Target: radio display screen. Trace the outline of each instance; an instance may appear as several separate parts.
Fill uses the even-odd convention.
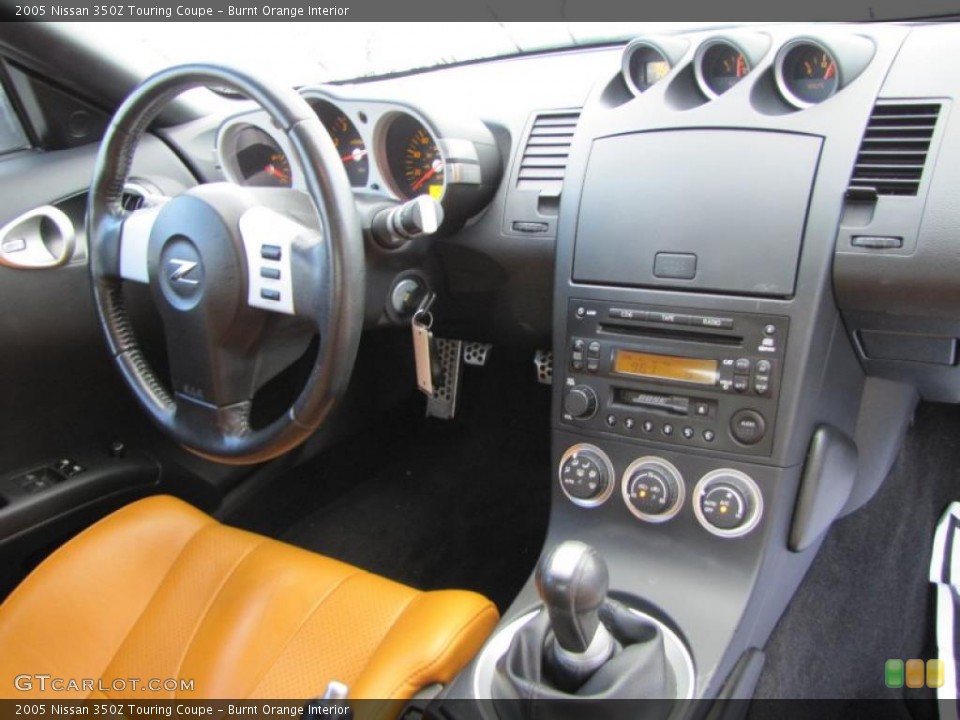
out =
[[[614,351],[613,372],[625,375],[684,382],[705,385],[715,385],[719,378],[719,363],[715,360],[643,353],[619,349]]]

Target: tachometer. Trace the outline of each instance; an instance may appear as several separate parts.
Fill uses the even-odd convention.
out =
[[[398,114],[391,121],[386,133],[384,149],[388,168],[397,192],[407,199],[426,194],[438,200],[442,197],[444,190],[444,162],[436,142],[428,130],[417,120],[410,115]]]
[[[777,80],[786,99],[797,107],[804,108],[822,102],[832,96],[839,89],[840,81],[838,65],[831,52],[821,45],[811,41],[800,41],[788,46],[781,51],[776,68]]]
[[[289,160],[275,139],[259,128],[252,126],[234,126],[222,141],[224,146],[221,150],[226,176],[233,181],[244,186],[273,187],[290,187],[292,183],[292,175]]]
[[[699,51],[695,67],[696,76],[701,88],[708,97],[713,98],[718,97],[734,86],[750,72],[751,68],[748,60],[741,50],[729,42],[721,40],[706,43]]]
[[[330,136],[339,153],[352,187],[366,187],[369,177],[369,162],[367,148],[355,125],[346,114],[330,102],[319,100],[310,100],[311,104]]]

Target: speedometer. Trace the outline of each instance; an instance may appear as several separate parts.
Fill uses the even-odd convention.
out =
[[[445,186],[444,173],[444,161],[436,141],[424,125],[413,117],[406,114],[398,114],[392,119],[386,132],[384,147],[387,164],[395,188],[400,195],[408,199],[427,194],[437,200],[442,198]]]
[[[370,170],[367,148],[355,125],[350,119],[347,114],[331,103],[323,100],[311,100],[311,105],[329,134],[341,158],[352,187],[363,187],[367,185]]]

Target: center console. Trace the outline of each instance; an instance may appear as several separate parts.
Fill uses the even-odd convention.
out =
[[[865,376],[837,309],[831,279],[836,237],[862,135],[907,30],[894,27],[818,28],[815,39],[804,29],[782,26],[757,32],[642,38],[626,46],[621,73],[600,83],[583,108],[567,164],[558,219],[554,296],[551,515],[544,557],[570,541],[589,544],[609,565],[609,596],[658,626],[663,637],[679,639],[686,668],[673,667],[696,699],[751,696],[763,659],[763,646],[820,546],[824,531],[842,511],[858,472],[855,436],[864,398]],[[492,667],[513,653],[522,628],[544,606],[532,577],[475,666],[452,692],[487,698]],[[781,93],[779,71],[803,43],[830,51],[844,79],[826,99],[804,85],[812,100],[800,102]],[[703,93],[697,75],[698,49],[721,41],[744,50],[751,72],[722,93]]]

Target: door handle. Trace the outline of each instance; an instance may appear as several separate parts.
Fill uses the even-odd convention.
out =
[[[29,211],[19,216],[0,229],[0,265],[22,269],[48,269],[63,266],[73,258],[76,248],[76,233],[72,222],[65,213],[55,207],[47,205]]]

